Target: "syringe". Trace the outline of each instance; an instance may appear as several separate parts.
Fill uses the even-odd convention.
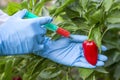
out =
[[[56,33],[61,35],[65,37],[70,37],[70,32],[60,27],[59,27],[56,25],[52,23],[48,23],[50,24],[45,24],[45,27],[50,30],[56,32]],[[27,18],[36,18],[39,17],[34,14],[30,12],[27,12],[25,16]]]

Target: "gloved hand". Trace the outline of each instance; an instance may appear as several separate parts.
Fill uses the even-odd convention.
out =
[[[98,60],[96,66],[94,66],[88,63],[85,58],[83,53],[82,42],[87,39],[87,37],[82,35],[81,36],[79,35],[72,35],[70,36],[74,39],[66,38],[64,38],[64,37],[60,39],[55,41],[51,41],[50,39],[46,37],[47,38],[45,42],[44,40],[45,47],[44,50],[40,51],[36,51],[35,54],[36,54],[43,57],[47,58],[53,61],[64,65],[71,66],[81,67],[88,68],[95,68],[97,66],[102,66],[104,65],[104,61],[108,60],[107,59],[107,57],[101,54],[98,55]],[[106,49],[106,47],[102,46],[102,50],[105,51]]]
[[[51,17],[42,17],[31,19],[23,19],[23,18],[25,15],[27,11],[28,10],[23,10],[18,12],[12,16],[4,23],[0,25],[0,55],[7,55],[20,54],[24,54],[31,53],[35,51],[37,51],[43,49],[43,41],[45,37],[44,36],[46,32],[46,27],[45,29],[44,24],[49,23],[53,20],[52,19]]]

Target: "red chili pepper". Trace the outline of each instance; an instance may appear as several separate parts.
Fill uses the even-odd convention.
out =
[[[13,80],[22,80],[22,78],[18,76],[16,77],[14,77]]]
[[[98,48],[94,41],[85,40],[83,43],[83,47],[84,55],[86,59],[90,64],[95,65],[96,65],[98,57]]]

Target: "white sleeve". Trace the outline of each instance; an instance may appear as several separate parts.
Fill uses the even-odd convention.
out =
[[[6,21],[7,19],[8,21],[9,16],[1,10],[0,11],[0,25]]]

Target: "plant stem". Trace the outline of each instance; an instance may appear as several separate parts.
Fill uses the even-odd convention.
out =
[[[109,29],[107,28],[103,33],[101,37],[101,41],[102,39],[105,34]]]
[[[91,39],[92,31],[95,26],[96,25],[93,25],[90,30],[88,35],[88,39],[90,42]]]

